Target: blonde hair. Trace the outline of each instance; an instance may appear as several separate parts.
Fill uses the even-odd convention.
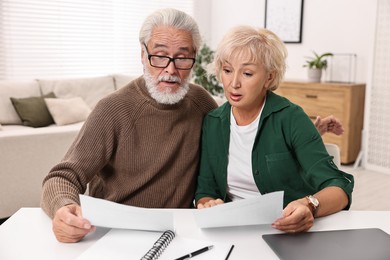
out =
[[[277,35],[269,30],[263,28],[259,29],[249,26],[238,26],[229,30],[222,40],[219,44],[215,53],[213,66],[216,77],[221,81],[222,64],[227,60],[230,60],[235,57],[239,57],[244,53],[249,53],[251,58],[250,62],[262,64],[267,72],[275,72],[275,77],[269,86],[268,90],[272,91],[276,90],[283,79],[286,69],[286,64],[287,50],[284,44]]]

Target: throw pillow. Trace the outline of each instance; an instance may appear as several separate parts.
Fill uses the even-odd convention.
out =
[[[10,97],[20,98],[24,98],[36,96],[41,96],[40,88],[37,81],[33,80],[29,81],[6,81],[0,80],[0,123],[3,125],[21,125],[23,124],[12,103]],[[52,91],[46,92],[48,93]]]
[[[44,100],[45,97],[55,98],[54,93],[48,93],[47,95],[40,97],[16,98],[10,97],[11,101],[17,113],[22,121],[23,125],[27,126],[36,127],[42,127],[47,126],[54,123],[53,119],[50,113],[47,108],[46,104]]]
[[[75,123],[80,122],[86,120],[91,111],[90,107],[86,103],[81,97],[75,97],[73,98],[66,98],[62,99],[58,98],[46,98],[44,99],[49,110],[54,120],[57,125],[63,125]]]
[[[115,91],[114,81],[112,76],[104,76],[102,77],[93,77],[89,78],[69,79],[47,80],[42,80],[38,79],[39,84],[44,95],[50,92],[54,92],[57,98],[64,98],[81,97],[88,105],[92,110],[99,100],[111,93]]]

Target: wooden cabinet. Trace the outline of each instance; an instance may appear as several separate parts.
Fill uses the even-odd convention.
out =
[[[342,123],[345,131],[343,135],[339,136],[328,133],[322,136],[325,143],[332,143],[336,144],[340,147],[342,164],[349,164],[355,161],[359,153],[361,146],[364,110],[365,88],[365,84],[324,83],[286,81],[274,92],[287,98],[292,102],[301,106],[311,119],[314,121],[317,115],[324,117],[329,115],[333,115],[339,119]]]

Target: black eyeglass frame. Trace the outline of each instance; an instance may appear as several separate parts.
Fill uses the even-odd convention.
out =
[[[176,69],[181,70],[191,70],[195,64],[196,58],[182,58],[180,57],[176,58],[172,58],[168,56],[160,55],[155,55],[149,54],[148,48],[147,47],[145,43],[144,44],[148,57],[149,63],[152,67],[161,68],[167,68],[172,61]],[[165,58],[166,58],[169,60],[166,66],[157,66],[152,64],[151,59],[152,57]],[[178,68],[175,62],[177,60],[192,60],[192,64],[191,67],[187,68]]]

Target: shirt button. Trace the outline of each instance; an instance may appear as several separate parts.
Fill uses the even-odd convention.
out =
[[[260,174],[259,170],[256,170],[255,173],[255,175],[259,175]]]

